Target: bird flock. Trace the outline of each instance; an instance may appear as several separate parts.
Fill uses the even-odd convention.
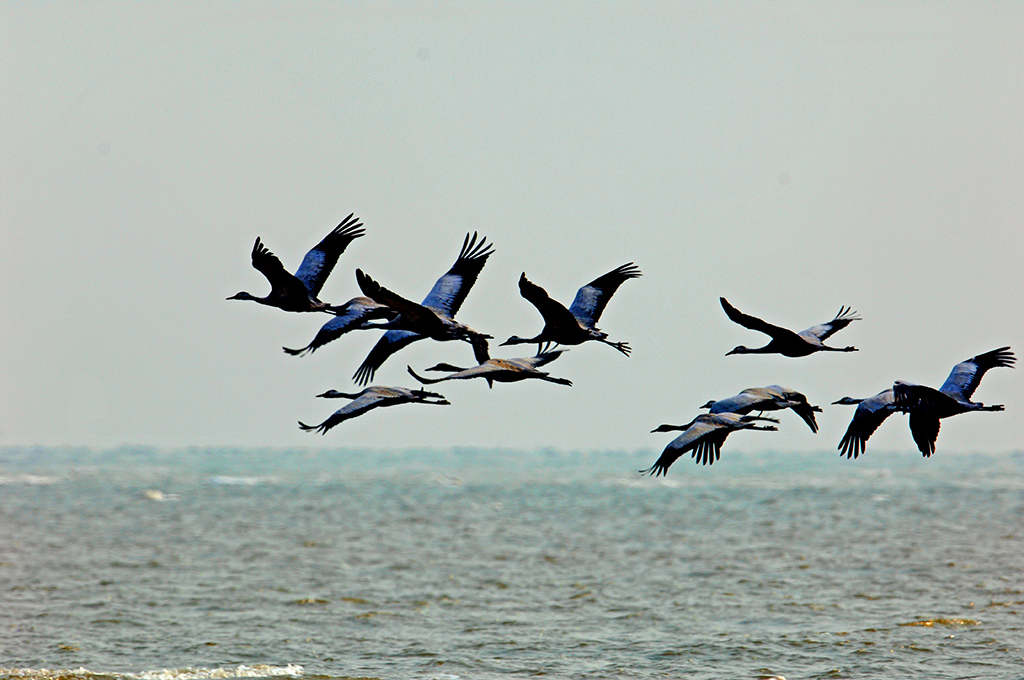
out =
[[[532,337],[512,336],[499,345],[536,344],[536,354],[527,357],[491,358],[488,342],[494,338],[454,319],[494,249],[486,239],[467,233],[455,263],[437,280],[420,304],[389,290],[359,268],[354,274],[362,295],[336,306],[318,299],[324,284],[348,245],[366,234],[362,223],[351,213],[307,253],[293,275],[257,236],[251,255],[252,266],[266,278],[272,289],[263,297],[240,291],[227,300],[248,300],[290,312],[322,312],[331,316],[306,347],[282,349],[291,356],[304,356],[352,331],[384,331],[353,376],[353,381],[364,388],[357,392],[326,391],[316,397],[350,400],[317,425],[299,424],[300,430],[324,434],[338,424],[377,408],[409,403],[451,405],[444,396],[421,387],[450,380],[484,379],[491,388],[495,382],[514,382],[533,379],[571,387],[573,382],[540,369],[564,353],[563,347],[591,341],[606,344],[628,357],[632,350],[627,342],[613,341],[596,326],[613,293],[627,280],[642,276],[638,267],[629,261],[581,287],[569,307],[551,298],[545,290],[522,274],[518,283],[521,296],[539,311],[544,327]],[[840,455],[853,460],[865,452],[867,440],[892,413],[906,413],[912,436],[924,458],[933,455],[942,419],[970,411],[1003,411],[1005,406],[970,401],[984,374],[992,367],[1012,367],[1016,359],[1009,347],[1001,347],[957,363],[939,389],[901,381],[873,396],[864,398],[843,397],[832,404],[858,406],[838,448]],[[814,415],[823,409],[810,404],[804,394],[779,384],[745,389],[737,394],[702,405],[707,410],[683,425],[662,424],[651,432],[682,431],[665,448],[653,465],[639,472],[661,477],[687,451],[696,462],[707,465],[719,460],[722,446],[729,434],[738,430],[776,431],[779,420],[764,413],[789,409],[804,421],[813,434],[819,429]],[[827,339],[860,318],[850,307],[842,306],[832,320],[795,332],[740,311],[723,297],[719,301],[727,317],[740,326],[766,335],[771,339],[761,347],[738,346],[725,354],[776,354],[797,358],[820,352],[856,352],[858,348],[825,345]],[[442,362],[423,371],[447,374],[436,378],[423,377],[408,365],[407,372],[422,386],[418,387],[368,385],[384,362],[407,345],[423,339],[469,343],[477,365],[463,368]]]

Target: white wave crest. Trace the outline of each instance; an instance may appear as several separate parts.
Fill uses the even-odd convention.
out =
[[[90,680],[113,679],[136,680],[221,680],[234,678],[299,677],[305,672],[301,665],[291,664],[282,667],[262,664],[248,665],[243,664],[236,667],[164,669],[145,671],[140,673],[96,672],[83,668],[69,670],[33,669],[12,669],[0,668],[0,680],[15,678],[22,680]]]

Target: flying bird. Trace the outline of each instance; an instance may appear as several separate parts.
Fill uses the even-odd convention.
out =
[[[302,430],[310,432],[316,431],[322,434],[344,421],[361,415],[373,409],[407,403],[421,403],[439,405],[447,405],[451,404],[442,395],[418,389],[416,390],[400,387],[370,386],[357,393],[344,393],[332,389],[317,396],[323,398],[345,398],[353,400],[336,411],[319,425],[306,425],[300,421],[299,426]]]
[[[226,299],[251,300],[261,304],[292,312],[321,312],[337,313],[335,308],[319,300],[318,296],[324,283],[336,264],[341,254],[353,240],[365,234],[360,221],[351,214],[306,254],[295,274],[288,273],[278,258],[257,237],[251,255],[252,266],[266,277],[271,286],[271,292],[265,297],[259,297],[243,291]]]
[[[610,298],[625,280],[641,276],[640,270],[632,263],[627,263],[601,276],[580,288],[569,308],[552,299],[543,288],[529,281],[524,272],[519,279],[520,295],[534,305],[543,317],[544,326],[540,333],[530,339],[513,335],[501,345],[508,345],[536,343],[539,347],[546,343],[565,345],[577,345],[587,341],[598,341],[610,345],[628,357],[631,349],[626,342],[610,342],[606,333],[599,330],[596,325]]]
[[[395,310],[364,296],[358,296],[341,305],[332,307],[336,316],[323,325],[309,344],[301,348],[295,349],[284,347],[284,353],[301,356],[316,351],[317,349],[351,331],[382,328],[382,325],[372,323],[373,320],[382,319],[393,320],[398,314]]]
[[[487,336],[453,320],[494,248],[483,238],[478,241],[475,231],[471,236],[467,234],[458,258],[449,270],[435,282],[433,287],[421,304],[416,304],[384,288],[360,270],[356,272],[357,280],[364,295],[397,311],[399,316],[379,327],[389,328],[372,349],[353,376],[357,384],[367,384],[373,377],[377,369],[393,354],[413,342],[429,337],[439,340],[464,340],[472,345],[479,364],[487,360]]]
[[[462,368],[445,363],[441,363],[424,370],[431,371],[448,371],[450,375],[435,379],[425,378],[415,373],[411,367],[407,367],[409,373],[422,384],[432,384],[449,380],[462,379],[483,378],[487,380],[489,386],[493,386],[493,382],[516,382],[529,379],[537,379],[563,385],[571,386],[572,382],[568,379],[552,376],[547,372],[538,369],[559,357],[565,349],[552,351],[542,350],[537,355],[530,357],[503,359],[490,358],[477,366],[468,368]]]
[[[823,341],[852,322],[861,319],[848,307],[842,307],[831,321],[808,328],[798,333],[769,323],[740,311],[731,305],[725,298],[721,296],[720,301],[729,319],[746,328],[764,333],[771,337],[771,341],[763,347],[753,348],[738,346],[726,354],[760,354],[777,353],[789,357],[803,357],[819,351],[857,352],[857,348],[850,346],[842,348],[826,346]]]
[[[706,465],[712,464],[720,458],[721,447],[728,435],[735,430],[746,429],[773,431],[778,430],[774,425],[758,426],[756,421],[778,422],[777,419],[733,413],[718,413],[716,414],[701,414],[685,425],[661,425],[651,432],[683,430],[682,434],[668,444],[661,455],[652,467],[639,471],[656,476],[667,475],[668,468],[683,454],[690,451],[694,460]]]
[[[1008,346],[980,354],[955,365],[946,380],[938,390],[930,387],[899,381],[894,382],[894,402],[896,409],[909,413],[909,424],[913,438],[923,456],[929,457],[935,452],[935,442],[939,432],[941,419],[971,411],[1004,411],[1004,405],[985,405],[979,402],[972,402],[971,397],[988,369],[998,367],[1012,368],[1016,358]]]
[[[846,396],[832,403],[840,405],[857,405],[857,408],[846,431],[837,448],[842,456],[855,459],[865,452],[866,442],[877,429],[892,413],[896,412],[893,389],[887,389],[875,395],[865,398],[855,398]]]
[[[804,394],[790,388],[776,385],[766,387],[748,388],[733,396],[719,400],[710,400],[701,407],[709,409],[709,413],[735,413],[743,415],[750,413],[790,409],[800,417],[815,434],[819,430],[814,414],[821,411],[820,407],[811,405]]]

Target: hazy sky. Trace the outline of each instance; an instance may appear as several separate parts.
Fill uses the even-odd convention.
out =
[[[626,3],[588,1],[555,3],[1,3],[0,226],[4,297],[0,298],[0,444],[394,447],[478,446],[602,450],[660,450],[673,436],[648,432],[659,423],[689,421],[705,401],[771,382],[790,385],[824,407],[815,436],[791,413],[781,413],[780,432],[735,433],[724,450],[834,451],[854,409],[828,404],[845,395],[869,396],[902,379],[939,386],[954,363],[1005,344],[1024,354],[1024,7],[1019,3]],[[517,292],[521,271],[567,304],[579,286],[624,262],[635,261],[645,275],[622,285],[598,325],[635,349],[630,359],[599,343],[575,347],[548,368],[575,384],[454,382],[436,386],[454,405],[381,409],[320,436],[302,433],[295,421],[320,422],[342,403],[313,397],[326,389],[352,390],[352,375],[380,333],[351,334],[302,359],[280,351],[308,343],[327,316],[289,313],[224,298],[242,289],[262,296],[270,288],[248,259],[257,234],[293,272],[305,252],[351,211],[363,219],[367,233],[345,252],[320,297],[337,304],[357,295],[355,267],[417,301],[453,262],[466,232],[479,231],[497,248],[457,318],[499,340],[540,331],[541,317]],[[937,453],[1020,450],[1024,437],[1024,370],[993,369],[974,395],[978,401],[1006,404],[1006,412],[967,414],[943,422]],[[759,346],[767,338],[729,322],[718,303],[720,294],[744,311],[797,330],[828,320],[844,304],[863,316],[832,339],[862,351],[806,357],[724,356],[735,345]],[[390,358],[374,383],[415,386],[405,368],[473,361],[468,344],[423,341]],[[893,417],[870,440],[868,453],[918,455],[903,417]],[[532,347],[492,347],[493,356],[524,356]]]

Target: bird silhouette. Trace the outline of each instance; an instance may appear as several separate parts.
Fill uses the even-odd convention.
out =
[[[896,412],[893,389],[890,388],[870,397],[864,398],[855,398],[846,396],[832,403],[839,405],[857,405],[857,408],[846,431],[837,448],[842,456],[855,459],[865,452],[866,442],[877,429],[891,414]]]
[[[709,409],[709,413],[737,413],[742,415],[750,413],[790,409],[802,419],[815,434],[819,430],[814,414],[821,411],[820,407],[811,405],[804,394],[790,388],[776,385],[766,387],[748,388],[733,396],[720,400],[710,400],[701,407]]]
[[[632,263],[627,263],[601,276],[580,288],[569,308],[552,299],[543,288],[529,281],[524,272],[519,279],[520,295],[534,305],[543,317],[544,326],[540,333],[530,339],[513,335],[501,345],[536,343],[539,347],[546,343],[555,343],[561,345],[577,345],[587,341],[598,341],[610,345],[628,357],[631,349],[627,343],[609,341],[606,333],[596,328],[596,324],[613,294],[625,280],[641,276],[639,269]]]
[[[342,422],[361,415],[373,409],[408,403],[421,403],[437,405],[447,405],[451,404],[442,395],[418,389],[416,390],[400,387],[370,386],[357,393],[344,393],[332,389],[317,396],[323,398],[345,398],[353,400],[336,411],[319,425],[307,425],[299,421],[299,427],[304,431],[325,433]]]
[[[683,454],[690,451],[694,460],[705,465],[712,464],[720,458],[721,447],[727,437],[731,432],[742,429],[773,431],[778,430],[774,425],[758,426],[757,421],[779,423],[777,419],[733,413],[718,413],[714,414],[701,414],[685,425],[660,425],[651,432],[659,432],[682,430],[682,434],[668,444],[661,455],[651,467],[640,471],[655,476],[667,475],[668,468]]]
[[[1012,368],[1016,358],[1008,346],[980,354],[955,365],[946,380],[938,390],[925,386],[896,380],[893,387],[895,409],[909,413],[909,424],[913,438],[923,456],[929,457],[935,452],[935,443],[939,432],[941,419],[971,411],[1004,411],[1004,405],[986,405],[970,400],[984,375],[990,368],[1001,367]]]
[[[516,382],[529,379],[536,379],[563,385],[571,386],[572,382],[568,379],[550,376],[548,372],[540,371],[539,367],[546,365],[560,356],[564,350],[545,351],[541,350],[536,356],[506,359],[500,358],[490,358],[475,367],[461,368],[443,362],[425,370],[430,371],[447,371],[451,374],[437,379],[425,378],[415,373],[411,367],[407,367],[409,373],[422,384],[433,384],[449,380],[462,379],[483,378],[487,380],[489,386],[493,386],[493,382]]]
[[[463,340],[471,344],[479,364],[487,359],[487,336],[454,321],[454,317],[493,250],[484,237],[478,243],[475,231],[471,236],[467,234],[457,260],[447,272],[438,279],[422,303],[418,305],[382,287],[361,271],[356,271],[357,281],[366,296],[399,312],[399,316],[379,327],[388,329],[371,350],[354,375],[357,384],[367,384],[382,364],[393,354],[413,342],[429,337],[441,340]]]
[[[318,312],[337,313],[337,309],[319,300],[319,295],[323,285],[342,253],[353,240],[363,235],[364,230],[360,221],[351,214],[344,220],[305,255],[297,271],[293,275],[286,270],[280,261],[257,237],[251,255],[252,266],[264,275],[272,287],[270,293],[264,297],[259,297],[244,291],[238,293],[226,299],[248,300],[291,312]]]
[[[775,353],[790,357],[802,357],[821,351],[853,352],[858,350],[851,346],[841,348],[826,346],[823,341],[836,332],[844,328],[851,322],[860,319],[849,307],[842,307],[831,321],[808,328],[798,333],[766,322],[756,317],[741,312],[730,304],[725,298],[721,296],[720,301],[729,319],[746,328],[764,333],[771,337],[771,341],[763,347],[751,348],[739,345],[725,355],[738,354],[764,354]]]
[[[332,309],[336,316],[321,326],[314,338],[308,345],[296,349],[284,347],[283,351],[289,355],[302,356],[313,352],[324,345],[337,339],[350,331],[357,330],[377,329],[383,327],[371,321],[381,319],[392,320],[397,316],[398,312],[365,296],[358,296],[341,305],[333,306]]]

